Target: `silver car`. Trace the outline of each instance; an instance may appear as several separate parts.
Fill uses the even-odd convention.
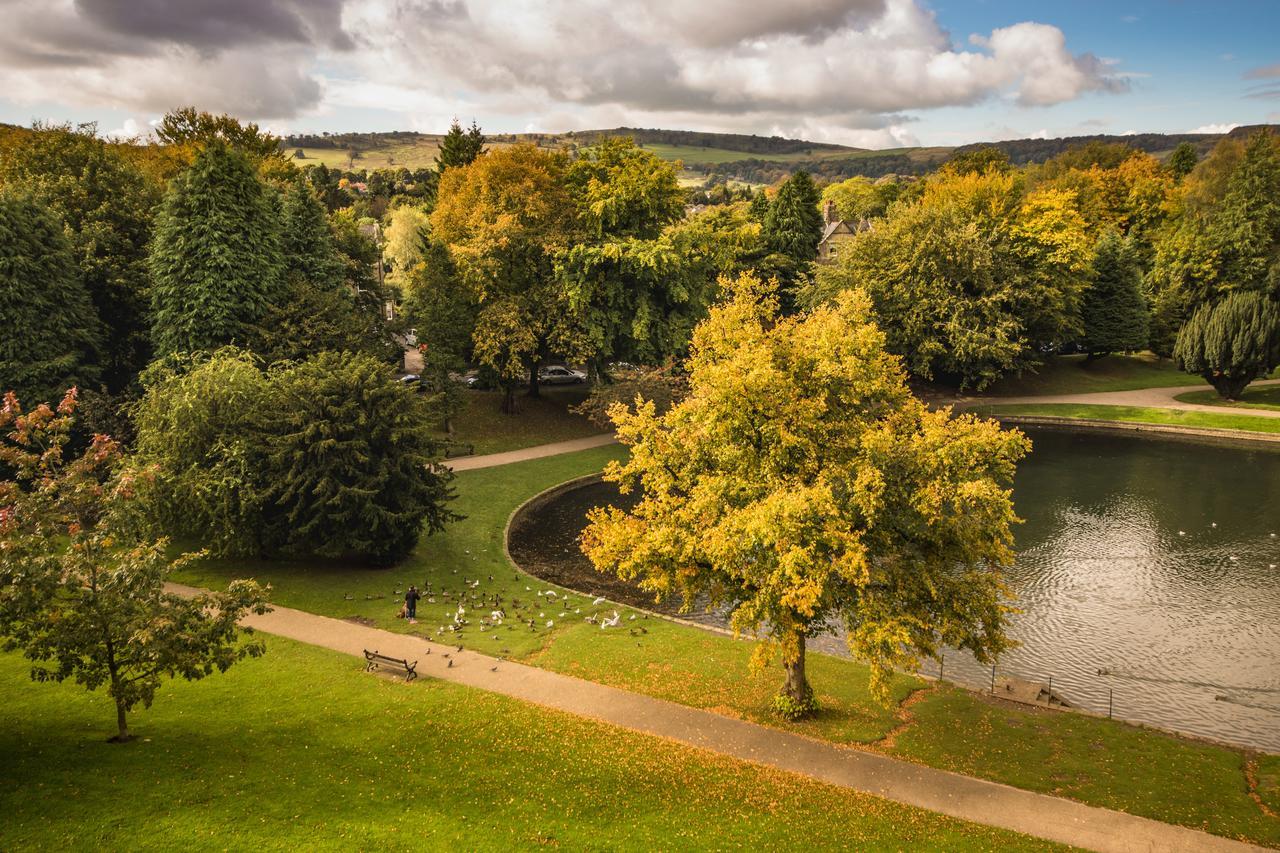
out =
[[[570,384],[580,384],[586,381],[587,375],[583,372],[559,365],[543,367],[538,372],[538,379],[540,383],[549,385]]]

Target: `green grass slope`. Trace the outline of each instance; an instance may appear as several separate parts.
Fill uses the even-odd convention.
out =
[[[104,742],[112,715],[107,699],[72,686],[30,684],[25,663],[14,654],[0,655],[0,825],[0,850],[332,850],[691,849],[780,849],[801,843],[813,849],[1041,850],[1053,845],[963,822],[472,689],[428,680],[407,684],[361,673],[360,660],[271,637],[268,654],[203,681],[165,686],[152,709],[137,715],[138,741],[122,746]]]
[[[403,566],[377,570],[318,563],[264,563],[249,567],[229,561],[207,561],[187,569],[180,580],[210,587],[249,574],[272,584],[277,603],[340,618],[355,618],[393,631],[412,631],[432,637],[450,621],[465,579],[480,580],[476,593],[521,599],[519,615],[494,632],[444,633],[447,641],[592,680],[771,725],[784,725],[770,713],[769,702],[782,680],[776,667],[753,673],[749,664],[751,643],[654,618],[626,619],[633,611],[619,606],[629,630],[610,633],[582,621],[590,609],[591,595],[575,595],[549,606],[535,592],[550,586],[511,568],[503,552],[503,529],[510,512],[527,497],[573,477],[594,472],[626,451],[616,446],[459,474],[456,508],[467,518],[425,541]],[[1108,720],[1014,708],[956,688],[930,688],[903,702],[927,683],[901,675],[891,689],[895,705],[885,709],[869,698],[867,667],[847,659],[810,654],[811,681],[825,708],[816,718],[786,727],[813,737],[881,750],[903,758],[1150,817],[1280,846],[1280,820],[1266,815],[1248,795],[1245,753]],[[394,618],[400,602],[393,592],[429,580],[434,590],[450,589],[452,598],[420,603],[418,626]]]

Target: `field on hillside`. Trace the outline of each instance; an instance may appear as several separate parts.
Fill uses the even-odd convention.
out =
[[[350,148],[336,148],[301,147],[306,157],[292,160],[297,166],[303,167],[322,163],[328,167],[346,170],[365,169],[406,168],[410,169],[433,168],[439,149],[439,137],[422,137],[413,142],[390,142],[366,149],[358,149],[355,158],[351,157]],[[486,147],[493,148],[503,147],[509,143],[488,142]],[[287,156],[293,157],[297,147],[285,148]]]

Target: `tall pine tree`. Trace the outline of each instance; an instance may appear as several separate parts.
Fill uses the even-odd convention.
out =
[[[316,288],[337,288],[344,281],[345,265],[337,249],[324,205],[300,173],[286,188],[282,204],[282,246],[287,273],[301,277]]]
[[[797,172],[781,185],[764,221],[763,233],[771,251],[785,255],[798,264],[806,264],[814,260],[824,225],[823,217],[819,209],[820,194],[808,173],[802,170]]]
[[[468,130],[464,130],[455,118],[448,132],[441,141],[439,153],[436,158],[437,169],[441,173],[450,168],[465,166],[471,163],[484,152],[485,137],[474,120]]]
[[[96,364],[100,341],[100,324],[62,228],[48,210],[28,197],[0,189],[0,395],[11,390],[32,409],[40,402],[56,403],[69,386],[94,382],[100,374]]]
[[[1144,349],[1148,339],[1148,310],[1140,289],[1140,272],[1137,258],[1130,242],[1109,231],[1098,242],[1093,259],[1091,281],[1083,295],[1081,316],[1084,333],[1079,345],[1089,354],[1091,360],[1116,352],[1124,352]]]
[[[260,320],[270,304],[282,296],[284,274],[278,206],[274,191],[262,183],[248,157],[215,140],[201,150],[192,166],[174,180],[157,217],[149,262],[152,278],[153,340],[158,354],[206,350],[247,339],[250,327]]]

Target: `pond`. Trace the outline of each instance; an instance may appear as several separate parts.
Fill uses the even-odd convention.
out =
[[[1014,486],[1016,509],[1025,522],[1016,530],[1018,558],[1006,577],[1018,598],[1009,633],[1023,644],[1001,658],[997,675],[1047,682],[1072,705],[1105,714],[1111,701],[1117,717],[1248,746],[1280,752],[1280,469],[1280,450],[1131,436],[1118,433],[1029,429],[1035,450],[1021,465]],[[595,572],[576,547],[588,507],[621,500],[613,486],[597,482],[566,492],[522,514],[512,528],[511,549],[516,562],[548,580],[654,610],[653,602],[633,588]],[[946,679],[984,687],[992,672],[961,653],[945,655]],[[827,637],[817,647],[840,653],[840,641]],[[722,623],[719,614],[694,614],[698,621]],[[923,670],[936,675],[936,663]]]

